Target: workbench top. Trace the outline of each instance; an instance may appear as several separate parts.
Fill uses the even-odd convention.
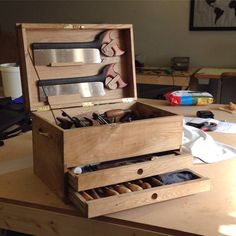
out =
[[[33,174],[32,151],[32,139],[31,132],[29,132],[5,141],[5,145],[0,150],[0,228],[7,228],[40,235],[59,235],[67,229],[67,235],[76,235],[76,228],[72,231],[68,228],[71,223],[67,223],[67,219],[73,220],[83,225],[94,225],[87,235],[101,235],[97,232],[96,227],[103,227],[104,221],[114,222],[109,227],[111,226],[111,232],[115,232],[113,235],[123,235],[116,232],[123,232],[124,228],[120,231],[119,225],[132,228],[132,232],[137,232],[133,228],[153,232],[145,235],[163,235],[156,232],[164,232],[170,235],[184,235],[180,231],[203,235],[235,235],[236,209],[236,158],[212,164],[202,164],[194,165],[192,169],[205,176],[211,178],[211,191],[160,203],[108,215],[107,217],[101,217],[94,220],[81,218],[79,213],[72,205],[64,203],[56,196]],[[204,107],[173,107],[168,105],[166,101],[150,100],[142,99],[143,102],[180,114],[184,114],[188,116],[195,115],[197,110],[207,109],[211,109],[215,115],[216,119],[224,119],[232,122],[236,122],[236,115],[230,114],[223,111],[215,110],[216,105],[212,105]],[[39,217],[43,210],[47,211],[47,217],[51,216],[52,213],[56,213],[59,218],[56,226],[53,226],[57,232],[51,233],[52,227],[49,229],[42,223],[49,224]],[[215,139],[236,147],[236,134],[230,134],[210,133]],[[31,215],[32,222],[28,222],[27,213]],[[62,214],[66,214],[68,218],[61,220]],[[224,234],[224,232],[230,232],[231,229],[232,234]],[[166,231],[162,228],[172,229]],[[56,217],[53,222],[56,224]],[[99,230],[102,234],[103,229]],[[36,216],[31,214],[35,212]]]

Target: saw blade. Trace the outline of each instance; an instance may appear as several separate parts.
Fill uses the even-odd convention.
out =
[[[87,63],[85,64],[92,63],[101,63],[101,59],[100,52],[98,49],[94,48],[76,48],[72,49],[37,49],[33,50],[34,60],[34,64],[38,66],[41,66],[64,63],[82,63],[80,64]]]
[[[104,96],[105,94],[104,86],[102,82],[87,82],[89,83],[85,83],[65,84],[61,84],[44,86],[40,86],[39,89],[39,100],[44,102],[47,101],[47,97],[50,96],[56,96],[74,94],[78,94],[82,97],[95,97]]]

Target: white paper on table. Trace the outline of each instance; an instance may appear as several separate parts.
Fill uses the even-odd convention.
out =
[[[188,122],[201,123],[205,122],[209,122],[216,123],[217,125],[216,129],[210,132],[232,133],[236,133],[236,123],[233,123],[225,121],[221,121],[209,118],[205,118],[191,117],[184,117],[184,124],[186,124]]]
[[[235,157],[236,157],[236,148],[233,147],[228,145],[217,142],[209,135],[205,132],[199,129],[190,126],[184,125],[183,130],[183,152],[187,152],[192,154],[195,157],[193,162],[196,163],[203,162],[208,163],[212,163],[217,162]]]
[[[236,123],[233,123],[225,121],[224,122],[220,121],[219,122],[217,125],[217,129],[215,130],[214,131],[214,132],[229,133],[236,133]]]

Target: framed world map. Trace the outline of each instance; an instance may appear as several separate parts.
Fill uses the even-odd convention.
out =
[[[191,0],[190,9],[190,30],[236,30],[236,0]]]

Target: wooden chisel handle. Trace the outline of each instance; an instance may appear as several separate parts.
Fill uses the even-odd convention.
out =
[[[104,187],[105,193],[109,196],[118,195],[120,194],[116,191],[107,187]]]
[[[152,188],[151,184],[147,183],[148,182],[144,182],[141,180],[137,180],[137,184],[144,189],[147,189]]]
[[[148,182],[153,186],[151,187],[155,187],[164,185],[161,181],[156,178],[152,177],[150,177],[149,179],[148,177]]]
[[[81,191],[81,195],[85,198],[85,200],[89,201],[95,199],[86,192],[84,190],[82,193]]]
[[[100,197],[98,193],[97,194],[96,190],[92,189],[90,190],[89,191],[90,195],[94,198],[92,199],[99,199]]]
[[[127,182],[126,184],[125,182],[125,186],[129,188],[132,192],[137,191],[139,191],[143,189],[143,188],[138,185],[130,183],[131,182]]]
[[[115,109],[107,111],[104,113],[107,118],[119,117],[123,117],[124,115],[128,113],[132,113],[132,110],[128,109]]]
[[[117,192],[121,194],[126,193],[132,192],[130,189],[122,185],[117,185],[113,187]]]

